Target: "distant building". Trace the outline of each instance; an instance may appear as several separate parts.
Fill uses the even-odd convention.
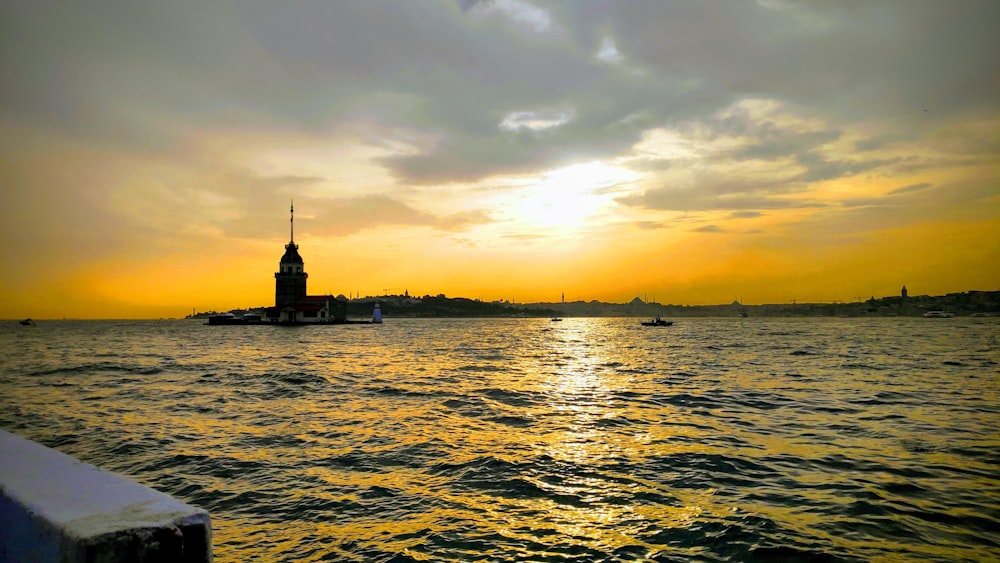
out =
[[[901,290],[901,297],[904,299],[908,297],[908,292],[906,286],[904,285]]]
[[[322,323],[345,322],[347,302],[341,295],[338,299],[331,295],[311,296],[307,294],[307,274],[304,269],[304,262],[298,251],[298,245],[294,243],[294,206],[290,210],[290,241],[285,247],[285,251],[279,262],[279,268],[275,275],[275,306],[266,309],[266,315],[269,321],[289,324],[304,323]]]

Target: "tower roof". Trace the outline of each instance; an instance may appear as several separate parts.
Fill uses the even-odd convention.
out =
[[[289,242],[285,247],[285,252],[280,261],[281,264],[304,264],[302,257],[298,254],[298,245],[293,242]]]
[[[281,264],[304,264],[303,260],[298,252],[298,245],[294,243],[294,205],[293,202],[290,206],[290,241],[285,247],[285,252],[280,261]]]

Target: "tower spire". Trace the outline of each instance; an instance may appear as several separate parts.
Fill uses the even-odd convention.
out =
[[[291,200],[290,211],[290,243],[294,243],[294,202],[295,201]]]

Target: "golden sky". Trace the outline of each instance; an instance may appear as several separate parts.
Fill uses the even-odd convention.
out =
[[[289,237],[289,202],[295,199],[295,233],[313,294],[375,295],[407,292],[526,302],[569,300],[627,301],[638,295],[673,304],[828,302],[897,294],[905,283],[912,295],[1000,289],[1000,5],[991,1],[888,0],[876,2],[758,2],[445,0],[306,3],[241,0],[186,6],[175,3],[4,2],[0,7],[0,160],[2,269],[0,273],[0,318],[153,318],[274,303],[274,273]]]

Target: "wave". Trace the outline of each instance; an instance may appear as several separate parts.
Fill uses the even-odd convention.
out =
[[[633,331],[631,319],[571,319],[552,327],[547,319],[393,320],[375,330],[231,332],[182,322],[161,324],[155,337],[124,321],[106,333],[66,330],[60,340],[13,345],[0,339],[0,425],[107,469],[117,471],[212,512],[216,561],[348,560],[755,561],[998,560],[996,497],[1000,459],[993,436],[1000,435],[994,348],[983,347],[983,325],[935,325],[899,319],[801,321],[756,319],[752,327],[724,319],[679,320],[670,332]]]

